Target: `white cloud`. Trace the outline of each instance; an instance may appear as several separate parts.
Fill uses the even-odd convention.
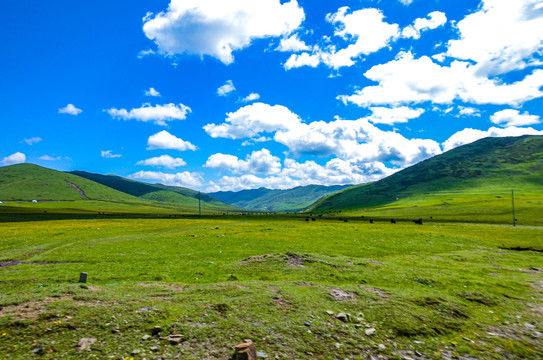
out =
[[[297,54],[292,54],[284,65],[285,70],[304,66],[317,67],[321,62],[332,68],[337,69],[344,67],[349,67],[355,64],[355,60],[362,55],[368,55],[377,51],[387,46],[399,36],[399,26],[396,24],[390,24],[384,21],[384,16],[381,10],[372,8],[358,10],[348,13],[350,7],[340,7],[336,13],[326,15],[326,20],[335,26],[334,35],[349,43],[348,47],[337,50],[335,45],[329,45],[324,50],[314,45],[312,54],[307,53]]]
[[[280,129],[286,129],[294,127],[301,122],[300,118],[286,107],[279,105],[272,106],[264,103],[255,103],[238,109],[236,112],[227,114],[226,123],[220,124],[208,124],[204,126],[204,130],[212,137],[216,138],[219,137],[236,139],[253,137],[262,132],[273,132]]]
[[[187,113],[191,112],[191,109],[187,106],[182,104],[176,105],[171,103],[169,104],[151,106],[150,104],[145,104],[141,107],[132,109],[128,111],[125,109],[119,109],[113,108],[106,111],[114,118],[119,118],[125,120],[135,120],[145,122],[153,121],[156,125],[165,126],[167,121],[178,120],[182,120],[186,119]]]
[[[45,161],[56,161],[61,160],[61,158],[60,156],[56,157],[54,157],[47,155],[42,155],[44,156],[40,156],[39,159]]]
[[[27,143],[26,144],[31,146],[32,145],[39,142],[43,141],[43,139],[39,137],[31,137],[33,138],[23,139],[22,143],[23,142]]]
[[[414,0],[399,0],[402,4],[406,5],[406,6],[411,4]]]
[[[153,55],[157,54],[156,53],[154,50],[150,49],[146,50],[143,50],[138,53],[137,58],[141,59],[148,56]]]
[[[247,155],[246,160],[241,160],[236,156],[226,154],[218,153],[210,156],[204,166],[206,167],[224,170],[228,170],[234,173],[251,173],[274,174],[278,173],[281,169],[280,159],[278,157],[271,155],[270,151],[266,149],[261,149],[263,150],[254,151],[249,155]]]
[[[76,116],[77,115],[83,112],[81,111],[83,110],[76,108],[73,104],[69,104],[63,108],[58,109],[58,113],[64,114],[68,114]]]
[[[241,100],[244,102],[250,102],[255,101],[259,99],[260,99],[260,95],[257,93],[251,93],[243,99]]]
[[[510,109],[506,109],[495,113],[489,118],[493,123],[503,127],[520,126],[524,126],[537,124],[541,123],[540,117],[536,115],[531,115],[527,112],[522,114],[517,110]]]
[[[413,24],[406,27],[402,30],[401,36],[405,38],[412,38],[416,39],[420,38],[422,32],[427,30],[431,30],[444,25],[448,21],[445,13],[438,11],[433,12],[429,13],[427,18],[419,18],[415,20]]]
[[[161,97],[161,94],[157,90],[152,87],[151,87],[147,90],[145,90],[145,96],[156,97]]]
[[[299,7],[296,0],[281,3],[281,0],[232,0],[228,1],[218,0],[171,0],[167,11],[156,14],[148,13],[144,20],[143,30],[146,36],[155,42],[160,53],[167,55],[182,54],[186,53],[202,56],[207,55],[217,58],[225,64],[231,64],[234,60],[232,52],[248,47],[254,39],[258,39],[288,35],[300,26],[305,17],[303,9]]]
[[[392,108],[380,107],[371,107],[372,115],[368,118],[372,123],[377,124],[386,124],[391,125],[397,123],[405,123],[412,119],[417,118],[424,113],[425,109],[412,109],[408,107],[403,106],[401,107]]]
[[[13,154],[3,158],[4,159],[0,162],[4,165],[11,165],[20,163],[24,163],[26,160],[26,155],[20,152],[17,152]]]
[[[217,94],[220,96],[226,96],[230,93],[236,90],[233,84],[232,80],[227,80],[224,84],[217,89]]]
[[[136,163],[137,165],[152,166],[163,166],[172,169],[186,165],[186,163],[183,159],[179,158],[174,158],[168,155],[162,155],[162,156],[150,158],[151,159],[142,160]]]
[[[319,53],[313,54],[305,53],[300,54],[292,54],[287,60],[284,65],[285,70],[289,70],[293,68],[297,68],[305,66],[313,67],[314,68],[318,66],[321,62],[321,56]]]
[[[480,117],[481,115],[479,110],[475,108],[471,107],[467,107],[459,106],[459,115],[466,116],[475,116]]]
[[[306,51],[310,50],[310,47],[305,44],[305,42],[299,39],[297,34],[295,34],[291,36],[290,37],[281,39],[279,46],[275,49],[278,51],[285,52],[295,52]]]
[[[345,161],[337,158],[329,161],[324,165],[320,165],[313,161],[307,161],[303,163],[299,163],[291,159],[285,159],[283,167],[280,172],[276,173],[271,176],[264,177],[260,177],[253,174],[245,174],[238,176],[224,176],[219,179],[217,183],[211,182],[208,191],[236,191],[264,187],[272,189],[287,189],[299,186],[315,184],[326,185],[349,184],[356,184],[374,181],[389,175],[397,170],[386,168],[384,164],[380,163],[360,163]]]
[[[102,150],[101,153],[101,157],[106,158],[119,158],[123,156],[119,154],[113,154],[111,149],[106,151]]]
[[[164,149],[169,149],[183,151],[187,150],[191,150],[196,151],[197,147],[188,141],[185,141],[175,136],[164,130],[160,132],[153,135],[148,138],[148,145],[147,150]]]
[[[518,105],[524,102],[543,96],[543,92],[540,88],[543,84],[543,70],[537,70],[523,79],[510,84],[503,83],[498,79],[477,76],[477,67],[461,61],[453,61],[450,66],[441,66],[433,62],[429,57],[425,56],[415,59],[411,53],[400,53],[398,58],[390,62],[372,67],[364,75],[369,79],[379,83],[378,85],[369,86],[357,91],[352,95],[341,95],[337,97],[345,103],[350,102],[364,107],[379,104],[397,104],[429,102],[447,104],[459,99],[465,102],[481,104],[503,104]]]
[[[541,4],[541,0],[483,0],[479,10],[467,16],[456,24],[461,38],[449,41],[447,55],[459,59],[476,61],[479,73],[486,75],[502,74],[517,69],[522,69],[531,65],[542,65],[541,56],[543,40],[543,20]]]
[[[129,176],[130,178],[134,179],[138,179],[153,180],[165,185],[178,186],[191,188],[198,187],[202,185],[203,180],[201,175],[197,173],[193,173],[186,171],[173,174],[165,173],[161,172],[145,171],[140,171]]]
[[[534,135],[543,135],[543,131],[538,131],[532,128],[520,128],[512,126],[505,128],[501,128],[491,127],[489,130],[485,131],[469,128],[464,129],[454,134],[442,144],[444,152],[462,145],[470,143],[486,137],[504,137],[511,136]]]
[[[274,133],[273,140],[288,147],[289,151],[297,155],[309,155],[326,156],[335,155],[342,159],[351,161],[378,162],[386,162],[404,166],[414,163],[441,152],[439,144],[433,140],[417,139],[407,139],[398,133],[380,130],[368,121],[391,122],[413,118],[421,114],[421,109],[398,108],[394,109],[384,109],[376,108],[375,113],[367,118],[355,120],[345,120],[337,119],[331,122],[317,121],[308,124],[302,123],[301,119],[287,108],[279,105],[274,106],[258,103],[241,108],[234,113],[230,113],[224,124],[208,124],[203,128],[213,137],[218,137],[234,139],[249,138],[255,138],[265,133]]]

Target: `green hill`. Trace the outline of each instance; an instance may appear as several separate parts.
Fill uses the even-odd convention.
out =
[[[203,193],[182,187],[168,186],[160,184],[150,184],[132,180],[113,175],[105,175],[80,171],[74,171],[69,174],[73,174],[122,192],[143,199],[172,204],[177,204],[185,206],[191,206],[198,207],[198,197],[200,196],[202,206],[207,208],[228,209],[234,209],[234,207]]]
[[[484,212],[506,214],[511,211],[511,188],[519,195],[518,205],[543,213],[540,198],[543,194],[543,136],[522,136],[522,137],[486,138],[470,144],[462,146],[421,162],[377,182],[354,186],[319,200],[310,209],[315,212],[346,211],[357,214],[356,209],[370,215],[372,209],[388,210],[390,214],[423,215],[448,213],[452,216],[476,216]],[[423,207],[432,208],[430,212],[423,212]]]
[[[306,208],[322,197],[348,187],[348,185],[342,186],[340,185],[334,186],[308,185],[285,190],[274,190],[262,188],[251,190],[245,190],[237,192],[218,192],[208,194],[214,197],[225,202],[244,209],[253,210],[258,210],[270,212],[293,211],[298,211]]]
[[[139,200],[135,197],[89,180],[72,174],[58,171],[42,167],[32,164],[17,164],[3,167],[0,167],[0,200],[16,201],[19,200],[25,201],[36,200],[40,201],[49,200],[66,200],[97,199],[128,201]]]

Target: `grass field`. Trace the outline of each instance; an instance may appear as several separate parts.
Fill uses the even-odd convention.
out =
[[[363,220],[346,222],[332,219],[305,222],[303,218],[241,216],[197,219],[107,219],[0,222],[0,307],[0,359],[29,359],[40,353],[41,358],[152,359],[229,359],[233,353],[232,346],[247,339],[255,342],[257,350],[272,359],[356,359],[379,355],[395,358],[459,358],[468,359],[537,358],[542,354],[543,310],[543,233],[541,227],[492,224],[432,223],[419,226],[407,222],[370,224]],[[75,348],[81,338],[96,338],[89,350],[78,352]],[[182,343],[173,346],[166,337],[173,334],[183,334]],[[87,272],[90,280],[84,285],[76,283],[80,272]],[[162,328],[157,336],[143,340],[156,325]],[[343,320],[337,318],[340,313],[348,314]]]

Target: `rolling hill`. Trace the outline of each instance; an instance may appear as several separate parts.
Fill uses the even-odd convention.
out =
[[[306,208],[322,197],[348,187],[349,185],[326,186],[316,185],[308,185],[285,190],[273,190],[265,188],[261,188],[252,190],[244,190],[237,192],[219,192],[208,194],[222,201],[244,209],[271,212],[298,211]]]
[[[510,211],[511,204],[510,195],[512,189],[527,201],[518,203],[543,214],[540,196],[543,195],[543,136],[524,136],[520,137],[487,138],[454,149],[414,165],[377,182],[354,186],[321,199],[311,206],[310,210],[315,212],[342,211],[351,211],[354,215],[357,209],[366,213],[371,209],[395,209],[398,214],[402,208],[405,214],[426,213],[420,208],[433,207],[432,213],[442,213],[448,209],[451,214],[463,207],[464,217],[486,211],[502,211],[497,208],[503,207],[504,214]]]
[[[58,171],[42,167],[32,164],[17,164],[3,167],[0,167],[0,199],[3,200],[15,201],[20,200],[25,201],[36,200],[40,201],[47,200],[81,200],[86,198],[93,199],[128,201],[135,201],[139,200],[138,198],[73,174]]]
[[[160,184],[150,184],[136,181],[113,175],[105,175],[80,171],[74,171],[70,173],[119,191],[142,199],[172,204],[188,205],[197,207],[199,195],[203,206],[210,208],[225,209],[235,209],[235,207],[203,193],[182,187],[168,186]]]

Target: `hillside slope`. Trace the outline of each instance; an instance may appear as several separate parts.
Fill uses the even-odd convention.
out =
[[[228,204],[218,200],[206,194],[200,194],[196,191],[181,187],[169,186],[158,184],[150,184],[132,180],[113,175],[105,175],[80,171],[72,171],[70,173],[93,181],[133,196],[144,199],[153,201],[190,206],[198,206],[198,197],[200,196],[202,206],[207,207],[216,208],[233,209],[234,207]]]
[[[218,192],[208,194],[214,197],[225,202],[244,209],[255,210],[260,210],[269,212],[290,211],[298,211],[306,208],[322,197],[348,187],[349,185],[326,186],[316,185],[308,185],[285,190],[274,190],[262,188],[251,190],[245,190],[237,192]]]
[[[354,186],[320,200],[310,207],[312,211],[326,211],[342,209],[356,209],[380,206],[397,202],[407,203],[411,200],[434,194],[455,192],[459,194],[483,192],[501,194],[512,189],[517,191],[541,194],[543,190],[543,136],[524,136],[520,137],[487,138],[454,149],[419,163],[374,183]]]
[[[36,200],[79,200],[87,198],[92,199],[101,199],[125,201],[131,201],[140,200],[135,197],[70,173],[62,172],[42,167],[32,164],[18,164],[2,167],[0,167],[0,200],[21,200],[25,201]]]

